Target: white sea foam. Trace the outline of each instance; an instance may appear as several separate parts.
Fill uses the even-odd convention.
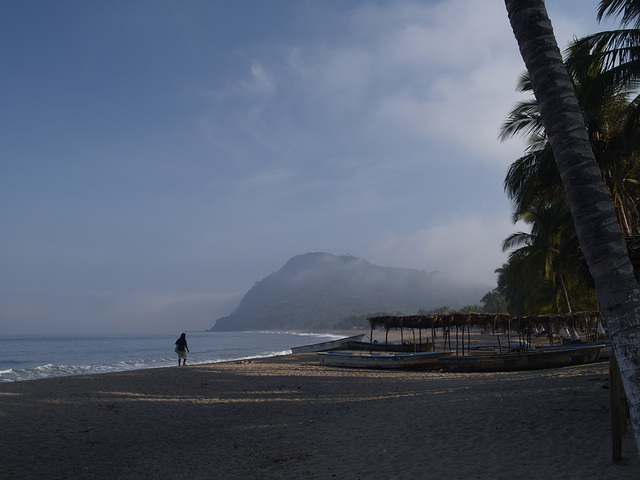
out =
[[[0,357],[0,382],[7,382],[65,376],[103,373],[175,366],[177,359],[172,352],[175,340],[172,336],[156,335],[48,335],[15,335],[5,339]],[[200,364],[261,358],[290,354],[293,347],[335,339],[341,336],[312,333],[274,332],[187,332],[187,339],[190,350],[188,364]]]

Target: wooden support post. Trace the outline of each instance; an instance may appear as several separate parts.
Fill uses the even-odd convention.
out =
[[[373,324],[371,321],[370,330],[370,348],[369,353],[372,353],[373,351],[372,344],[373,346]]]
[[[450,326],[447,326],[444,332],[444,346],[443,350],[447,350],[447,340],[448,342],[448,349],[451,350],[451,335]]]

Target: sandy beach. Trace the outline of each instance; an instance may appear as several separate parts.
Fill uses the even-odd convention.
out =
[[[611,460],[611,428],[607,363],[531,372],[487,374],[449,374],[441,372],[375,371],[321,367],[315,354],[300,354],[251,361],[168,368],[18,382],[0,384],[0,415],[2,431],[0,454],[2,478],[39,479],[164,479],[175,478],[204,479],[510,479],[640,479],[640,463],[630,431],[623,439],[624,462],[613,464]]]

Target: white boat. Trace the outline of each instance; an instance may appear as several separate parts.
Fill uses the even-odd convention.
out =
[[[454,352],[450,351],[438,351],[407,353],[401,352],[356,352],[333,351],[329,352],[319,352],[318,354],[321,364],[330,366],[364,368],[381,369],[423,369],[436,370],[441,369],[440,358],[452,356]]]
[[[347,348],[348,342],[357,341],[361,341],[365,335],[363,334],[352,336],[313,344],[295,347],[291,347],[292,353],[296,354],[301,353],[309,353],[343,349]]]

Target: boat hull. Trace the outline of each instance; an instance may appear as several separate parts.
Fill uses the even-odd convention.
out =
[[[603,345],[602,349],[599,356],[599,361],[606,361],[610,359],[612,351],[612,341],[602,341],[604,342],[586,343],[581,343],[551,346],[539,347],[535,349],[544,351],[551,350],[559,350],[577,348],[581,348],[590,346]]]
[[[347,350],[370,351],[377,351],[400,352],[412,353],[419,352],[427,352],[433,350],[433,343],[427,343],[417,344],[409,343],[405,344],[391,343],[385,343],[377,342],[377,343],[358,341],[350,341],[347,345]]]
[[[325,351],[344,349],[347,348],[349,341],[359,342],[364,338],[365,334],[360,334],[335,340],[291,348],[293,354],[303,353],[311,353]]]
[[[592,363],[598,361],[600,353],[604,345],[599,345],[552,350],[546,350],[523,353],[512,353],[497,355],[481,355],[475,356],[443,358],[441,362],[443,370],[447,372],[498,372],[555,368]]]
[[[321,364],[330,366],[356,368],[385,369],[415,369],[438,370],[442,367],[439,359],[453,355],[453,352],[447,351],[417,352],[419,353],[373,352],[369,353],[363,352],[351,352],[335,351],[333,352],[319,352],[318,354]]]

